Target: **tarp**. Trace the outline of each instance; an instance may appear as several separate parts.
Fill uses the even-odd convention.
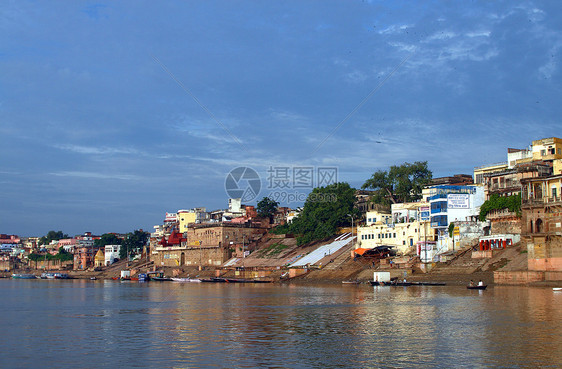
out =
[[[359,249],[355,249],[354,252],[359,255],[363,255],[366,252],[372,249],[361,248],[357,248]]]

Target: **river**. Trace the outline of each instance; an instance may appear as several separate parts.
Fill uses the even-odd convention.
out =
[[[485,291],[470,291],[458,286],[426,287],[373,287],[365,285],[330,285],[224,284],[157,282],[147,283],[79,280],[0,280],[2,347],[0,353],[0,368],[109,368],[198,368],[209,367],[232,368],[373,368],[492,367],[529,368],[562,366],[562,292],[555,292],[550,288],[490,287]]]

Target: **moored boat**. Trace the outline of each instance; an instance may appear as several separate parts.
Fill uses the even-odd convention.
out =
[[[481,290],[485,290],[487,287],[487,285],[475,285],[473,286],[469,285],[468,284],[467,289]]]
[[[18,273],[16,274],[12,274],[12,278],[15,279],[34,279],[38,278],[34,275],[32,274],[28,274]]]
[[[171,281],[172,279],[164,276],[164,272],[160,271],[154,271],[156,272],[151,272],[147,273],[149,280],[154,281]]]

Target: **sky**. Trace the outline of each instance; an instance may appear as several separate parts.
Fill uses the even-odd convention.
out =
[[[272,193],[288,195],[281,204],[295,208],[310,189],[298,187],[294,175],[298,168],[312,168],[312,185],[319,184],[318,169],[334,167],[338,180],[359,188],[374,172],[407,162],[427,161],[434,177],[473,172],[475,166],[505,161],[508,148],[527,148],[534,139],[562,136],[562,78],[560,65],[562,49],[562,2],[558,1],[206,1],[16,1],[2,1],[0,8],[0,233],[39,237],[54,229],[69,234],[150,231],[163,221],[165,213],[202,206],[211,211],[229,206],[224,183],[230,171],[241,166],[253,169],[261,181],[260,191],[249,205]],[[235,185],[245,188],[244,176]]]

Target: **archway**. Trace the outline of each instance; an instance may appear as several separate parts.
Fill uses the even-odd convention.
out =
[[[536,233],[541,233],[542,231],[542,221],[539,217],[539,219],[537,219],[535,223]]]

